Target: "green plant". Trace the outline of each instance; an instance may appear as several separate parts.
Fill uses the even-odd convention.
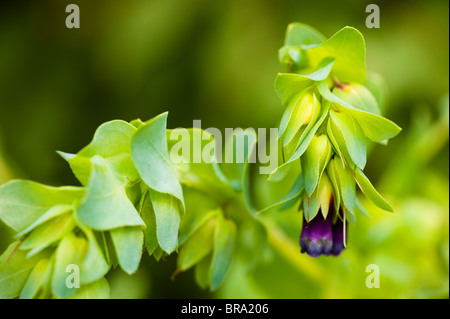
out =
[[[363,172],[369,141],[384,143],[400,132],[399,127],[380,115],[384,102],[383,87],[375,75],[366,76],[364,38],[355,28],[345,27],[328,40],[316,30],[299,23],[289,25],[284,46],[280,50],[279,58],[287,73],[277,74],[275,89],[286,109],[281,119],[277,138],[281,163],[268,177],[267,183],[285,182],[295,176],[295,184],[284,198],[262,209],[254,201],[250,157],[255,152],[257,136],[249,131],[241,131],[226,142],[225,149],[237,149],[241,137],[247,145],[243,162],[222,163],[217,158],[211,162],[197,162],[191,158],[214,142],[214,136],[195,128],[188,131],[190,143],[186,158],[178,164],[172,161],[168,151],[177,143],[169,137],[178,130],[167,130],[167,112],[145,122],[138,120],[127,122],[118,120],[105,123],[98,128],[90,144],[76,154],[58,152],[68,163],[82,186],[52,187],[25,180],[13,180],[0,187],[0,218],[16,232],[16,241],[0,256],[0,297],[5,298],[101,298],[109,296],[109,286],[104,277],[111,268],[117,266],[130,275],[137,270],[144,252],[159,260],[163,255],[178,253],[176,273],[195,267],[195,276],[199,286],[216,290],[223,282],[232,259],[239,257],[249,270],[256,264],[272,230],[263,220],[262,213],[274,208],[281,209],[296,206],[304,215],[301,249],[312,256],[333,254],[338,255],[346,245],[346,221],[354,222],[356,212],[367,214],[356,188],[357,184],[365,196],[382,209],[394,211],[373,187]],[[69,286],[74,266],[78,266],[81,286],[76,290]],[[202,145],[194,145],[198,135]]]

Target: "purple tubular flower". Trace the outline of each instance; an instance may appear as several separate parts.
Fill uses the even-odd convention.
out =
[[[332,254],[335,256],[339,256],[344,249],[345,249],[344,240],[344,222],[342,220],[338,218],[336,222],[333,226],[332,229],[333,243]]]
[[[301,253],[306,252],[309,256],[316,257],[322,255],[329,256],[333,249],[332,217],[330,213],[325,220],[320,210],[319,213],[308,223],[303,215],[303,224],[302,231],[300,239]]]

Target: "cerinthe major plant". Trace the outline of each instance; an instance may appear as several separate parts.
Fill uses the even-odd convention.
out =
[[[280,164],[268,177],[268,182],[277,183],[294,174],[297,178],[292,188],[283,199],[264,209],[256,209],[250,195],[251,180],[248,159],[255,146],[257,136],[247,131],[238,133],[246,138],[248,149],[244,163],[194,163],[188,159],[180,163],[171,162],[169,150],[176,142],[167,138],[172,131],[166,128],[167,112],[145,122],[138,120],[128,122],[117,120],[105,123],[98,128],[91,143],[76,154],[59,153],[69,164],[82,186],[53,187],[26,180],[12,180],[0,187],[0,218],[16,232],[16,239],[0,257],[0,298],[102,298],[109,296],[109,286],[104,277],[110,269],[118,266],[130,275],[137,270],[144,251],[158,260],[164,255],[178,253],[177,272],[195,267],[195,276],[199,285],[214,290],[221,286],[233,257],[244,256],[250,268],[256,262],[271,230],[263,222],[260,213],[275,207],[283,209],[294,206],[303,212],[303,227],[300,239],[301,251],[311,256],[339,255],[346,246],[346,222],[354,222],[356,213],[367,214],[361,196],[365,196],[381,209],[393,212],[392,208],[374,188],[363,172],[366,162],[367,145],[370,141],[384,143],[399,133],[399,127],[381,115],[384,99],[376,77],[366,75],[364,38],[356,29],[347,26],[328,39],[311,27],[295,22],[288,27],[285,44],[279,51],[279,58],[286,72],[276,75],[275,88],[285,109],[279,125],[278,140]],[[67,283],[68,271],[73,265],[79,268],[80,288],[74,289]],[[193,141],[195,134],[203,134],[202,148],[213,140],[213,136],[198,129],[189,129],[189,136]],[[225,147],[236,148],[232,139]]]

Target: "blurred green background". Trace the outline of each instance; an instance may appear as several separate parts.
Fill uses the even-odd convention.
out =
[[[101,123],[114,119],[148,119],[164,111],[169,110],[169,127],[192,127],[192,119],[202,119],[202,127],[276,127],[283,110],[273,87],[275,76],[281,70],[276,53],[283,43],[286,26],[293,21],[308,23],[329,37],[345,25],[355,26],[366,38],[368,69],[380,73],[390,89],[386,115],[404,129],[388,146],[375,146],[370,153],[366,173],[397,210],[396,214],[374,213],[371,220],[360,217],[349,229],[349,248],[338,258],[312,258],[300,254],[297,242],[302,219],[294,212],[268,212],[267,220],[274,225],[267,249],[261,252],[262,260],[250,274],[234,260],[224,286],[214,294],[198,289],[193,279],[193,270],[180,274],[171,282],[170,275],[175,269],[175,255],[157,263],[151,258],[145,256],[138,273],[130,278],[118,270],[108,274],[114,298],[195,298],[199,297],[254,298],[449,298],[449,157],[448,128],[449,30],[448,1],[376,1],[380,8],[381,29],[367,29],[365,7],[374,1],[327,1],[195,0],[121,1],[50,0],[2,2],[0,6],[0,184],[12,178],[26,178],[53,185],[78,184],[65,162],[54,151],[59,150],[75,153],[90,141],[95,130]],[[65,8],[68,3],[78,3],[81,14],[81,29],[67,29]],[[366,267],[369,263],[380,266],[381,286],[378,290],[365,288]],[[5,225],[0,225],[0,249],[4,251],[12,235]],[[261,187],[259,195],[268,198],[279,196]]]

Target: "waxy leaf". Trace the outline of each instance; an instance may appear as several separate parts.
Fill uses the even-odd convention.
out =
[[[323,81],[318,83],[317,87],[322,97],[331,102],[336,104],[340,111],[347,112],[353,116],[357,121],[367,137],[373,141],[380,142],[391,138],[397,135],[401,130],[401,128],[391,121],[378,115],[360,110],[339,98],[337,96],[330,92],[327,81]]]
[[[20,248],[22,250],[27,250],[32,249],[27,253],[27,257],[33,256],[42,250],[59,240],[68,233],[75,227],[75,222],[71,214],[64,214],[53,219],[39,226],[34,230],[24,240]]]
[[[236,233],[236,225],[230,219],[226,219],[219,213],[214,235],[214,247],[210,272],[210,282],[211,290],[213,291],[217,289],[223,281],[230,265],[234,248]]]
[[[28,277],[32,270],[40,259],[47,257],[47,253],[45,252],[30,258],[26,258],[26,252],[17,249],[20,242],[15,242],[10,244],[0,257],[0,299],[11,299],[19,296],[27,281]]]
[[[358,83],[345,83],[340,86],[333,89],[333,93],[339,98],[351,105],[361,110],[372,113],[377,115],[381,115],[378,105],[377,101],[370,91],[363,85]]]
[[[343,203],[346,208],[351,212],[353,212],[355,206],[356,196],[356,184],[351,172],[347,167],[343,167],[340,162],[339,164],[336,157],[330,161],[329,165],[333,165],[333,170],[335,173],[337,182],[339,186],[338,186]]]
[[[136,180],[139,176],[131,159],[131,140],[136,130],[134,126],[124,121],[118,120],[103,123],[96,131],[90,144],[89,144],[76,154],[71,154],[62,152],[58,152],[70,165],[76,177],[83,185],[87,184],[92,167],[89,159],[96,155],[101,156],[109,162],[118,176],[123,176],[122,179]]]
[[[216,226],[217,220],[216,218],[211,218],[194,233],[185,243],[182,247],[178,256],[177,263],[179,269],[183,271],[190,268],[201,260],[210,253],[213,251],[214,241],[210,239],[214,238],[214,231]]]
[[[298,46],[307,47],[317,45],[322,43],[326,41],[326,37],[318,31],[312,27],[302,23],[297,22],[293,23],[290,23],[287,28],[284,45],[289,46]]]
[[[132,158],[136,167],[145,183],[152,189],[160,193],[170,194],[179,200],[182,204],[184,209],[184,200],[181,186],[169,157],[166,132],[167,113],[163,113],[148,121],[144,126],[140,127],[134,136],[131,143],[132,153]]]
[[[89,284],[81,286],[73,295],[71,295],[69,299],[108,299],[110,296],[110,290],[108,282],[104,277],[99,280]]]
[[[58,298],[66,298],[75,293],[78,288],[69,285],[66,283],[74,284],[76,280],[76,276],[79,275],[79,268],[85,257],[88,247],[87,241],[83,238],[70,234],[61,241],[56,251],[52,279],[52,293]]]
[[[379,194],[362,171],[360,169],[356,169],[355,172],[355,177],[362,191],[366,197],[370,199],[373,203],[382,209],[390,212],[394,212],[394,210],[390,204]]]
[[[76,211],[77,216],[81,222],[95,230],[106,230],[126,226],[143,226],[145,225],[132,203],[129,200],[126,193],[124,184],[116,178],[110,167],[104,159],[98,156],[91,157],[92,167],[92,171],[86,189],[86,193],[79,205]]]
[[[88,244],[87,251],[86,255],[80,267],[80,280],[82,284],[86,284],[91,283],[100,279],[108,272],[110,268],[110,264],[106,260],[96,238],[93,231],[86,227],[83,227],[82,229],[86,236],[88,240]]]
[[[52,187],[30,181],[18,180],[12,180],[0,186],[0,218],[6,224],[19,233],[28,227],[53,206],[58,205],[72,205],[75,200],[81,197],[84,193],[84,189],[80,187]]]
[[[45,277],[48,271],[51,270],[51,266],[50,259],[46,258],[42,258],[34,267],[30,274],[22,291],[20,295],[20,299],[32,299],[36,297],[39,291],[45,282]]]
[[[346,149],[351,159],[359,168],[363,169],[366,165],[367,151],[367,147],[366,138],[361,128],[358,123],[354,120],[352,116],[343,112],[339,112],[332,109],[330,111],[330,118],[342,135],[345,145],[339,145],[339,149]]]
[[[145,192],[147,193],[143,197],[143,201],[140,210],[140,214],[146,225],[146,227],[144,230],[144,246],[146,249],[148,254],[151,255],[155,250],[158,246],[157,232],[155,212],[152,204],[149,192]]]
[[[362,34],[354,28],[350,27],[344,27],[325,42],[317,46],[305,50],[308,56],[309,62],[313,65],[317,65],[325,58],[330,57],[336,59],[332,71],[335,76],[344,82],[352,82],[352,81],[364,83],[366,79],[365,44]]]
[[[113,242],[117,257],[120,266],[126,273],[131,274],[137,271],[141,258],[142,254],[144,237],[143,232],[141,227],[120,227],[122,228],[117,228],[110,231],[112,242]]]
[[[156,227],[156,233],[159,245],[163,251],[164,251],[168,254],[172,253],[177,248],[178,240],[178,231],[182,212],[179,201],[171,195],[157,192],[151,189],[150,195],[155,215]]]
[[[315,135],[311,141],[305,153],[301,158],[302,169],[302,173],[304,177],[304,181],[305,189],[308,195],[311,196],[319,182],[321,176],[331,155],[331,145],[326,135],[321,135],[319,136]]]
[[[322,107],[321,115],[314,123],[312,127],[308,132],[301,143],[296,150],[292,156],[285,163],[281,165],[272,172],[269,176],[268,180],[271,182],[278,182],[284,179],[289,171],[290,165],[302,155],[303,155],[316,132],[327,116],[328,114],[329,106],[326,102]]]

